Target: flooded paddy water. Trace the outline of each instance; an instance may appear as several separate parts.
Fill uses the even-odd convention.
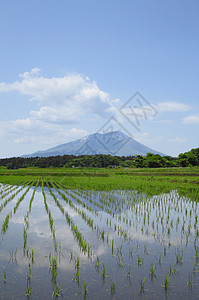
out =
[[[184,197],[180,197],[174,190],[169,193],[149,197],[145,194],[130,190],[98,191],[85,191],[80,189],[70,190],[65,186],[48,181],[41,184],[26,183],[22,186],[0,185],[0,229],[1,233],[0,246],[0,299],[50,299],[54,298],[75,299],[199,299],[199,230],[198,223],[199,207],[198,203]]]

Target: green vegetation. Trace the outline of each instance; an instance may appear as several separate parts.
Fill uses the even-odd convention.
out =
[[[69,189],[98,190],[107,190],[122,189],[135,190],[146,193],[148,196],[165,192],[166,193],[172,190],[177,190],[180,196],[186,196],[194,200],[198,201],[199,195],[199,167],[188,167],[184,168],[180,167],[178,168],[137,168],[139,169],[131,168],[127,169],[123,168],[116,169],[94,168],[46,168],[42,169],[38,168],[30,168],[13,170],[1,169],[0,167],[0,182],[4,184],[21,185],[28,185],[28,183],[38,180],[40,186],[42,180],[51,181],[61,186],[65,186]],[[14,198],[14,193],[5,203],[0,204],[0,209]],[[169,234],[170,229],[168,229]]]
[[[71,155],[56,156],[46,157],[37,157],[25,158],[19,157],[0,159],[0,167],[5,167],[8,169],[14,169],[32,167],[45,168],[54,167],[59,168],[66,167],[64,168],[79,167],[92,167],[97,168],[118,167],[145,168],[157,168],[174,167],[178,167],[199,166],[199,147],[188,152],[179,154],[178,157],[164,156],[163,157],[157,154],[148,153],[145,157],[140,155],[123,157],[107,155],[83,155],[79,156]]]

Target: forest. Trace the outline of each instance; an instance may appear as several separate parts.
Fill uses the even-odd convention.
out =
[[[14,169],[30,167],[48,168],[51,167],[67,168],[76,167],[85,167],[108,168],[120,167],[133,168],[153,168],[178,167],[199,166],[199,148],[195,148],[187,152],[179,154],[178,157],[165,156],[161,156],[157,154],[148,153],[146,156],[137,155],[135,156],[121,156],[101,155],[83,155],[79,156],[71,155],[56,156],[46,157],[33,157],[29,158],[17,157],[0,159],[0,167],[4,167],[8,169]]]

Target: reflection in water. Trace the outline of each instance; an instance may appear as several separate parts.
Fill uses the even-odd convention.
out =
[[[198,223],[198,204],[186,198],[180,197],[176,191],[148,198],[145,194],[139,194],[135,191],[112,191],[106,192],[71,190],[52,182],[44,185],[37,184],[18,187],[0,184],[0,211],[1,229],[0,252],[0,299],[39,299],[56,297],[86,299],[100,298],[131,299],[141,298],[154,299],[166,298],[171,299],[197,299],[199,289],[198,274],[199,270]]]

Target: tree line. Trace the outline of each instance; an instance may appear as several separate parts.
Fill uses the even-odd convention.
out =
[[[124,156],[98,155],[83,155],[79,156],[71,155],[56,156],[44,157],[32,157],[28,158],[16,157],[10,158],[0,159],[0,167],[5,167],[8,169],[14,169],[30,167],[36,167],[43,168],[56,167],[60,168],[67,167],[65,168],[74,167],[95,167],[99,168],[116,167],[123,167],[146,168],[176,167],[199,166],[199,148],[197,148],[191,150],[191,151],[179,154],[178,157],[165,156],[161,156],[157,154],[148,153],[146,156],[137,155],[135,156]]]

